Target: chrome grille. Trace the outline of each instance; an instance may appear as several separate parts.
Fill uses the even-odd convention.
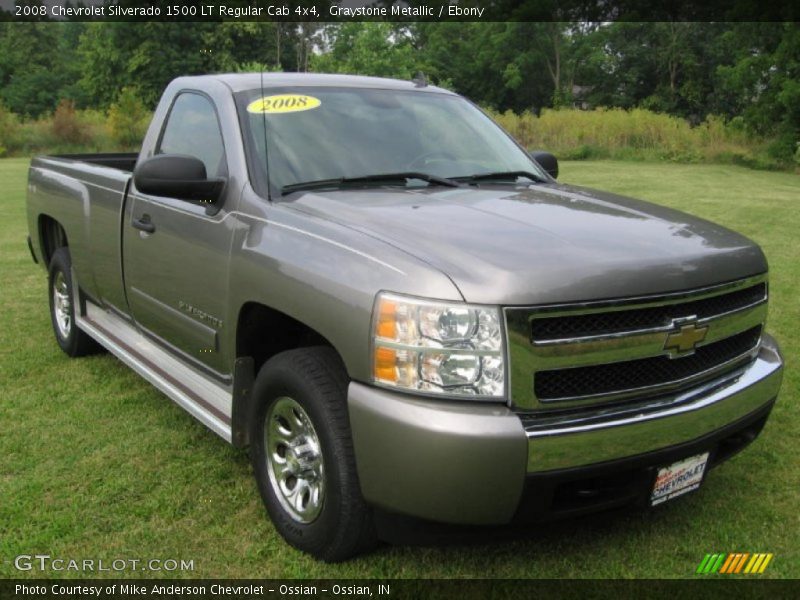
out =
[[[762,283],[735,292],[674,305],[668,305],[590,314],[537,319],[531,321],[531,337],[535,340],[552,340],[597,335],[603,333],[611,333],[650,328],[668,325],[674,318],[694,316],[701,319],[743,309],[763,301],[766,294],[766,284]]]
[[[580,305],[515,308],[505,309],[510,356],[510,387],[513,404],[522,409],[559,409],[636,399],[687,389],[737,368],[754,357],[758,347],[767,309],[767,287],[765,275],[715,287],[653,298],[642,298]]]
[[[761,334],[761,326],[699,348],[695,353],[677,360],[662,356],[602,365],[536,372],[534,380],[534,389],[536,397],[543,402],[611,393],[620,390],[633,390],[677,382],[733,361],[733,366],[757,344]]]

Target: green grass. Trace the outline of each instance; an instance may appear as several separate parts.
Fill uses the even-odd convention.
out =
[[[706,552],[775,552],[765,577],[800,577],[800,531],[798,371],[800,311],[800,178],[792,174],[752,171],[736,167],[607,162],[563,163],[561,180],[641,197],[715,220],[749,235],[764,246],[772,268],[770,329],[781,341],[789,366],[780,400],[761,438],[748,450],[711,473],[702,491],[650,513],[595,517],[542,528],[516,540],[433,547],[383,547],[375,553],[340,565],[323,565],[285,545],[264,515],[246,454],[229,447],[109,354],[71,361],[57,348],[49,325],[44,272],[32,264],[26,247],[25,191],[27,159],[0,160],[0,299],[0,577],[20,577],[12,562],[16,555],[41,553],[70,558],[161,558],[194,559],[196,577],[690,577]]]

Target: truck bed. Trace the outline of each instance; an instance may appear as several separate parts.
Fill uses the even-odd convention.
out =
[[[138,155],[131,153],[98,153],[39,156],[32,159],[29,174],[28,211],[29,231],[42,232],[48,219],[61,224],[67,232],[73,266],[84,293],[124,312],[125,305],[121,266],[122,241],[120,224],[123,217],[125,196]],[[34,250],[46,263],[47,258],[39,236],[34,236]]]

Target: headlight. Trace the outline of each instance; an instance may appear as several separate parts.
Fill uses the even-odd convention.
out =
[[[472,397],[477,399],[505,397],[503,342],[499,308],[419,300],[381,292],[377,297],[373,319],[373,379],[377,384],[452,396]]]

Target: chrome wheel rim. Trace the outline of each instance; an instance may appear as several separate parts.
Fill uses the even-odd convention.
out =
[[[294,399],[287,397],[280,397],[271,406],[266,417],[264,435],[264,446],[267,457],[268,476],[274,492],[284,510],[296,521],[302,523],[311,523],[318,517],[323,505],[325,490],[325,480],[324,465],[319,439],[311,421],[304,409]]]
[[[72,321],[71,310],[71,300],[69,295],[65,276],[63,272],[59,271],[56,275],[53,284],[53,301],[55,321],[59,332],[62,338],[68,338],[70,333]]]

